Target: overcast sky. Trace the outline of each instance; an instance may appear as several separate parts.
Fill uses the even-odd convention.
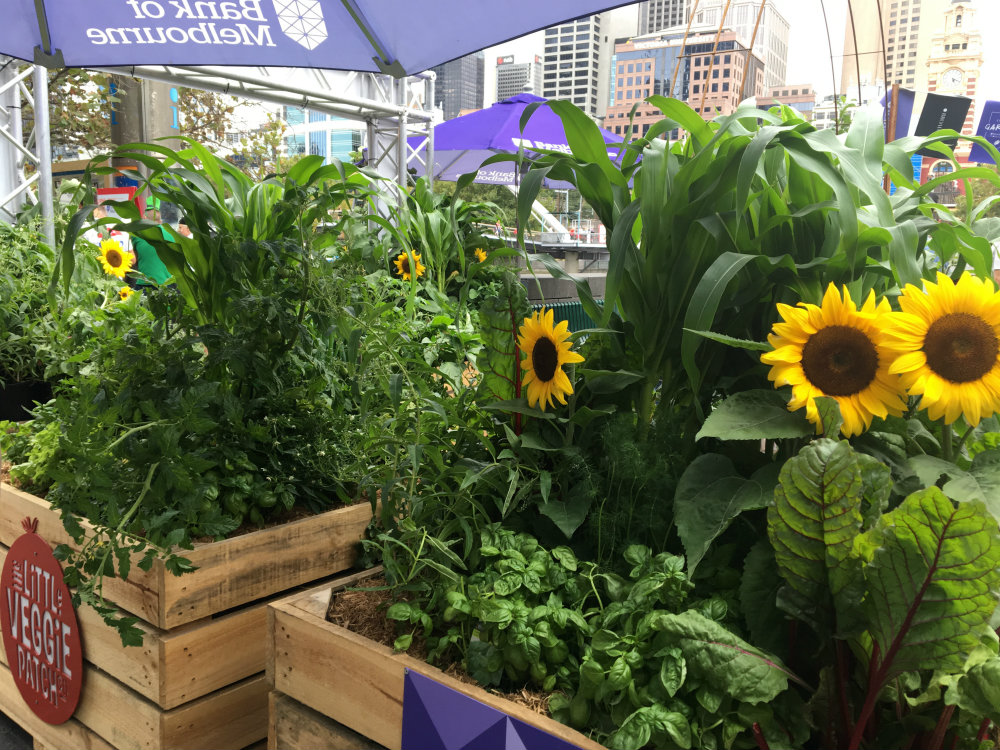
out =
[[[834,89],[827,38],[822,25],[824,4],[833,51],[833,66],[839,84],[848,0],[793,0],[774,0],[779,11],[790,23],[790,33],[787,83],[812,83],[820,94],[832,93]],[[487,75],[486,88],[487,101],[491,101],[495,88],[494,64],[496,56],[514,53],[516,62],[527,62],[531,54],[542,54],[544,43],[543,33],[537,33],[486,50]],[[1000,99],[1000,49],[987,41],[984,45],[985,62],[979,88],[980,98]],[[978,24],[986,38],[1000,30],[1000,0],[976,0]],[[871,3],[875,0],[852,0],[857,8],[859,3]]]

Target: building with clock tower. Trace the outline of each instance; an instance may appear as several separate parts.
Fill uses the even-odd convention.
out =
[[[943,25],[932,37],[927,66],[928,92],[949,96],[961,96],[973,100],[961,132],[972,136],[975,117],[975,102],[978,80],[983,62],[982,37],[977,23],[975,3],[970,0],[953,0],[943,17]],[[956,150],[958,161],[966,161],[971,147],[967,141],[961,141]]]

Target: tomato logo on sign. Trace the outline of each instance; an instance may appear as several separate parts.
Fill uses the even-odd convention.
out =
[[[8,552],[0,578],[0,624],[6,656],[16,685],[27,704],[41,719],[51,724],[62,724],[72,716],[79,700],[82,682],[82,655],[79,629],[69,590],[65,584],[61,568],[48,545],[37,533],[37,519],[25,519],[23,525],[27,533],[15,540]]]

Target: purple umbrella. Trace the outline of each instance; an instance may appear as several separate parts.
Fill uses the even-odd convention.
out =
[[[546,99],[523,92],[480,111],[442,122],[434,127],[433,164],[431,170],[435,179],[454,182],[461,174],[478,172],[475,182],[512,185],[516,182],[516,162],[499,162],[480,168],[485,160],[499,153],[517,153],[522,144],[527,157],[537,156],[539,150],[570,152],[562,122],[558,115],[548,107]],[[416,169],[418,177],[427,174],[426,136],[412,136],[407,142],[414,154],[407,165]],[[527,107],[534,103],[540,104],[531,115],[522,133],[520,127],[521,117]],[[606,130],[601,130],[605,144],[619,144],[624,138]],[[547,187],[566,188],[573,187],[568,182],[546,181]],[[617,159],[619,148],[613,147],[608,150],[609,158]]]

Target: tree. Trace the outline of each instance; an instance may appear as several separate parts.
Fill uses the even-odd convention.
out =
[[[182,134],[192,138],[214,152],[222,145],[238,99],[231,96],[225,96],[202,90],[180,87],[178,93],[179,126]]]
[[[260,181],[268,175],[287,171],[301,156],[287,157],[284,140],[288,126],[282,119],[269,112],[265,123],[241,137],[239,145],[227,159],[251,178]]]
[[[92,154],[110,150],[112,146],[110,116],[111,104],[119,99],[111,96],[107,74],[80,69],[48,70],[50,134],[53,153],[58,156],[73,154]],[[220,146],[232,116],[236,98],[191,88],[178,87],[179,132],[198,141],[214,152]],[[34,116],[33,108],[29,105],[23,110],[25,138],[30,131]],[[33,90],[33,81],[30,77],[25,81],[29,91]]]

